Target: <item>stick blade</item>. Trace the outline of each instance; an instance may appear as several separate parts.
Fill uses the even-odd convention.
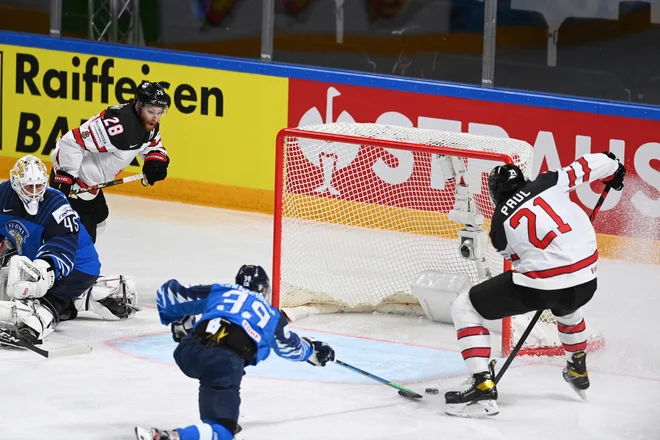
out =
[[[20,340],[20,344],[21,346],[30,350],[44,357],[49,359],[69,356],[86,354],[91,353],[92,347],[88,345],[82,345],[70,347],[66,347],[57,349],[44,349],[36,346],[25,341]]]
[[[54,358],[78,355],[88,354],[92,352],[92,347],[88,345],[79,345],[81,346],[76,346],[58,349],[52,350],[47,350],[47,358]]]
[[[421,399],[423,396],[417,393],[410,390],[400,390],[399,389],[398,394],[403,397],[415,399]]]

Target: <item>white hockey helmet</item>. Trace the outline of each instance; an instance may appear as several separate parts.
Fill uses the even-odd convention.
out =
[[[23,204],[28,214],[33,215],[37,214],[40,200],[42,201],[45,193],[48,181],[48,173],[45,164],[37,157],[30,155],[26,155],[18,160],[10,172],[11,186],[16,193]]]

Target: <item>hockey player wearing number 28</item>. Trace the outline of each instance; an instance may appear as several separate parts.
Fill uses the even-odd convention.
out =
[[[50,186],[61,191],[68,197],[72,189],[83,188],[111,181],[120,173],[139,155],[143,162],[142,170],[149,185],[165,179],[170,159],[161,141],[160,128],[160,118],[167,110],[170,100],[159,83],[151,82],[143,82],[137,89],[134,97],[128,103],[109,107],[85,122],[78,128],[68,131],[59,141],[51,156],[53,167],[50,178]],[[96,242],[98,226],[100,232],[109,214],[107,203],[102,190],[97,190],[79,194],[70,200],[71,206],[76,210],[94,242]]]
[[[617,191],[622,191],[625,169],[612,153],[585,154],[569,166],[558,170],[542,173],[534,181],[526,181],[520,169],[514,165],[497,166],[491,172],[488,180],[489,190],[495,209],[491,225],[490,236],[492,244],[502,256],[511,261],[514,271],[508,271],[474,286],[467,292],[460,294],[452,306],[452,315],[463,357],[472,375],[472,385],[464,391],[451,391],[445,394],[447,414],[468,417],[478,417],[498,414],[496,385],[488,366],[491,350],[489,330],[484,326],[484,319],[494,320],[549,308],[557,318],[558,336],[564,348],[567,364],[562,377],[581,395],[590,385],[586,365],[586,329],[582,308],[593,296],[597,287],[597,263],[598,255],[595,231],[586,213],[570,199],[570,192],[579,185],[601,180]]]
[[[240,387],[245,367],[257,364],[267,358],[272,350],[281,357],[291,361],[306,362],[316,366],[325,366],[327,362],[334,360],[334,350],[326,343],[307,337],[301,338],[287,327],[288,320],[276,309],[270,305],[270,280],[261,266],[243,265],[235,277],[235,284],[223,284],[183,286],[176,280],[171,280],[162,285],[157,294],[157,305],[161,321],[165,325],[171,325],[174,340],[179,343],[174,353],[174,359],[184,374],[199,381],[199,410],[202,423],[170,431],[153,428],[134,428],[138,440],[231,440],[240,429],[237,423],[240,403]],[[202,314],[199,322],[195,323],[194,315]]]

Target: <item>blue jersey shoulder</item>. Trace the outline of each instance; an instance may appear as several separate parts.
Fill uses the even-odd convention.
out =
[[[176,280],[171,280],[162,285],[157,294],[157,304],[160,318],[162,323],[167,325],[188,315],[202,315],[195,326],[202,322],[217,318],[223,318],[242,328],[255,342],[257,349],[256,363],[267,358],[272,348],[277,347],[276,334],[283,333],[283,325],[280,312],[269,304],[261,295],[234,284],[221,284],[186,286],[182,285]]]

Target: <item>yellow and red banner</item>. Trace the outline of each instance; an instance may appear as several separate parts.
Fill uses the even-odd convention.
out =
[[[207,68],[10,45],[0,45],[2,88],[2,155],[14,159],[26,154],[33,154],[47,161],[59,137],[108,106],[126,102],[133,97],[136,86],[143,80],[163,82],[173,104],[161,121],[162,141],[171,158],[168,179],[148,191],[162,196],[187,201],[250,209],[268,209],[272,204],[272,188],[274,176],[274,139],[278,130],[286,125],[287,79]],[[140,172],[140,167],[133,165],[126,172]],[[127,185],[119,190],[145,190]],[[256,203],[258,208],[249,208]]]

